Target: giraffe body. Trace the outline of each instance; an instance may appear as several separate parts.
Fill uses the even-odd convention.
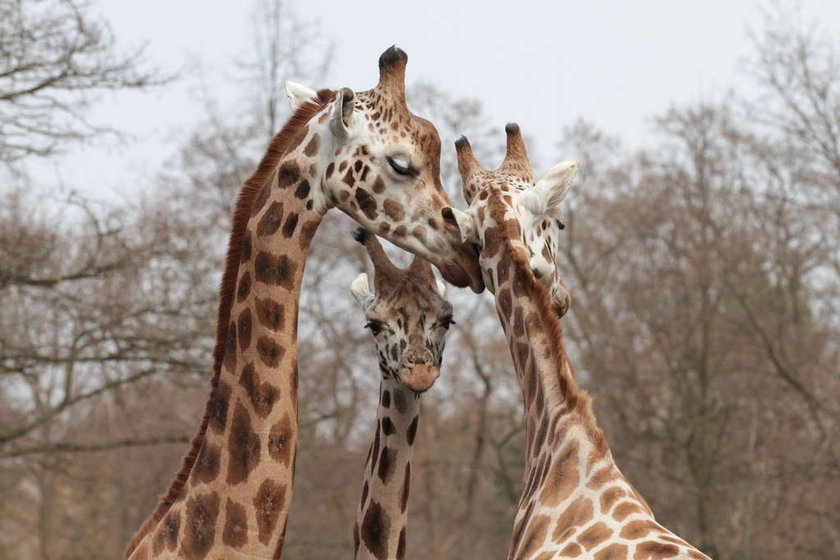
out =
[[[597,560],[704,559],[708,558],[658,523],[646,502],[617,469],[602,431],[597,427],[588,396],[578,388],[563,342],[559,315],[568,296],[558,298],[560,281],[555,269],[535,274],[534,254],[543,250],[533,242],[538,232],[525,231],[527,227],[551,228],[546,220],[558,217],[558,205],[568,191],[578,164],[568,161],[554,167],[535,185],[517,126],[508,125],[508,153],[502,167],[494,172],[482,169],[475,160],[465,138],[457,143],[459,164],[469,211],[446,210],[444,215],[453,223],[457,223],[465,240],[481,245],[480,263],[486,286],[494,293],[497,313],[505,333],[525,402],[526,454],[522,493],[509,554],[510,559],[591,558]],[[553,264],[555,245],[547,244],[550,259]]]
[[[297,85],[287,88],[295,114],[272,142],[256,173],[244,184],[237,203],[220,298],[212,391],[194,446],[158,507],[129,543],[125,557],[133,559],[280,558],[291,497],[297,438],[297,324],[300,289],[308,246],[325,212],[334,206],[404,248],[428,256],[451,282],[483,289],[473,250],[453,240],[452,229],[440,220],[440,209],[449,203],[439,181],[439,140],[433,125],[408,112],[404,96],[405,53],[393,47],[380,56],[380,82],[374,89],[356,94],[349,90],[315,92]]]
[[[428,389],[437,377],[448,330],[452,322],[452,306],[444,298],[444,286],[436,280],[428,263],[416,258],[408,269],[399,269],[392,264],[374,237],[360,230],[356,238],[366,246],[374,266],[375,293],[370,291],[366,274],[362,274],[353,282],[352,293],[362,307],[375,342],[381,375],[376,428],[365,464],[363,488],[354,528],[355,558],[359,560],[404,559],[406,551],[406,531],[411,475],[411,461],[420,415],[420,392]]]

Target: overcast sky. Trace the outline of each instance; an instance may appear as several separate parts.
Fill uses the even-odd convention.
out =
[[[376,84],[378,54],[394,43],[409,53],[408,82],[426,80],[456,95],[480,98],[491,121],[500,131],[507,121],[517,121],[533,141],[533,151],[546,155],[559,140],[563,127],[582,116],[632,146],[643,145],[650,131],[650,118],[672,104],[719,98],[728,90],[748,87],[738,71],[742,59],[752,51],[747,29],[760,19],[759,3],[746,0],[581,0],[529,1],[473,0],[371,1],[298,0],[293,6],[301,20],[319,20],[323,35],[335,44],[334,61],[326,83],[307,85],[367,89]],[[201,75],[219,93],[236,88],[234,67],[252,51],[252,9],[250,1],[212,2],[193,0],[95,0],[93,4],[111,23],[121,44],[147,43],[148,59],[165,68],[203,69],[171,85],[147,94],[117,94],[105,100],[91,114],[92,120],[130,132],[130,141],[71,150],[67,155],[35,166],[37,177],[47,181],[61,177],[63,183],[99,195],[134,199],[139,190],[147,189],[164,162],[175,153],[178,141],[201,120],[203,109],[195,94]],[[804,0],[802,10],[832,32],[840,32],[840,0]]]

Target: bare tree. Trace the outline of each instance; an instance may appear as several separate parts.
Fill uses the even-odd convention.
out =
[[[1,0],[0,5],[0,161],[9,163],[31,155],[45,156],[53,153],[68,141],[85,139],[109,129],[86,120],[86,110],[101,91],[108,90],[144,88],[166,80],[157,72],[145,67],[142,47],[121,53],[117,48],[108,24],[94,15],[87,4],[73,0]]]

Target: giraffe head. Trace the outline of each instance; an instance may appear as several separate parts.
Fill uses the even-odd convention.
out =
[[[448,281],[458,286],[470,285],[478,293],[484,288],[477,255],[471,246],[461,241],[455,229],[441,219],[441,210],[451,205],[440,181],[440,138],[435,128],[429,121],[410,113],[405,99],[405,74],[407,55],[397,47],[390,47],[379,58],[379,82],[373,89],[356,93],[346,88],[340,89],[317,120],[327,125],[327,135],[305,152],[323,159],[325,170],[321,181],[325,207],[336,206],[369,230],[384,237],[398,246],[433,263]],[[289,82],[285,88],[293,109],[318,99],[317,91]]]
[[[481,259],[488,288],[493,290],[492,277],[488,277],[500,243],[505,237],[525,251],[534,276],[546,286],[559,317],[569,310],[571,297],[557,270],[556,261],[557,241],[563,227],[560,204],[570,189],[572,180],[578,168],[578,162],[568,161],[555,165],[541,178],[535,182],[533,172],[519,128],[516,124],[508,124],[506,128],[507,140],[506,156],[500,167],[493,171],[487,170],[478,163],[466,138],[462,136],[456,143],[458,165],[463,181],[464,195],[469,207],[464,213],[452,208],[443,210],[444,219],[458,228],[464,241],[481,247]]]
[[[384,378],[393,378],[417,393],[427,391],[437,379],[448,330],[454,322],[452,305],[444,298],[445,286],[435,278],[429,263],[417,256],[406,269],[397,268],[389,259],[376,237],[360,227],[353,236],[366,247],[374,268],[374,284],[372,292],[367,274],[362,273],[352,283],[351,292],[365,312],[366,326],[374,337],[380,368]]]

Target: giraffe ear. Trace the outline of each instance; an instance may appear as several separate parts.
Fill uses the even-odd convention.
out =
[[[285,82],[285,92],[292,110],[294,112],[306,103],[317,101],[318,95],[316,91],[298,83],[289,80]]]
[[[445,296],[446,288],[445,284],[440,280],[436,278],[435,280],[438,293],[443,297]]]
[[[348,138],[350,129],[350,120],[355,104],[354,92],[348,88],[342,88],[336,95],[335,102],[330,119],[329,126],[334,138],[339,142],[344,142]]]
[[[535,187],[526,190],[520,191],[516,197],[517,202],[525,208],[535,216],[543,216],[546,211],[546,202],[541,191]]]
[[[363,309],[366,309],[374,299],[374,295],[370,288],[369,284],[368,275],[365,273],[361,273],[355,278],[351,284],[351,293],[353,296]]]
[[[462,242],[469,243],[479,243],[479,239],[475,219],[470,210],[463,212],[457,209],[450,207],[446,207],[442,209],[442,215],[445,221],[457,227],[460,233]]]
[[[535,187],[529,191],[537,195],[538,198],[542,200],[546,212],[550,212],[556,209],[560,202],[566,197],[571,187],[573,179],[579,168],[579,162],[571,160],[562,162],[554,166],[545,173],[537,182]]]

